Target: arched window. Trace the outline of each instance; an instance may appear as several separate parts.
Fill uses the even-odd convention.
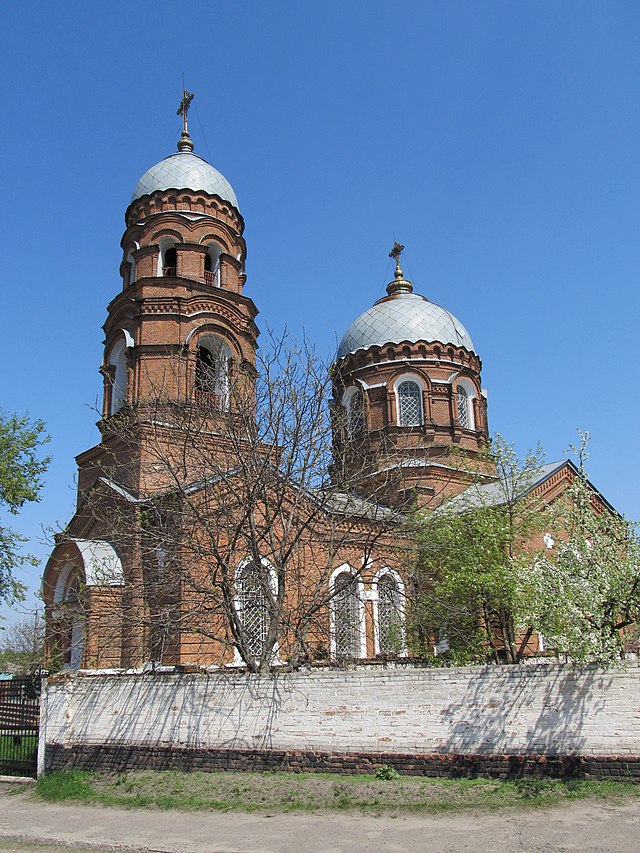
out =
[[[161,238],[159,242],[158,267],[157,276],[174,277],[177,273],[177,261],[176,242],[174,238],[165,236]]]
[[[399,414],[399,425],[406,427],[420,426],[423,424],[422,395],[420,386],[416,382],[405,380],[399,384],[397,390]]]
[[[222,250],[220,246],[216,243],[212,243],[208,246],[204,261],[204,279],[207,284],[217,287],[221,287],[220,257]]]
[[[468,430],[470,426],[469,407],[469,398],[465,388],[459,385],[457,389],[457,402],[458,424],[461,427]]]
[[[401,583],[393,571],[385,571],[377,581],[377,605],[376,620],[378,652],[382,654],[401,654],[405,649],[404,628],[404,597]]]
[[[247,561],[238,568],[235,579],[236,597],[236,606],[245,639],[246,651],[255,661],[259,661],[262,656],[269,627],[269,605],[265,588],[267,582],[275,595],[275,576],[267,563],[260,566],[253,561]]]
[[[473,400],[475,396],[475,392],[471,383],[467,379],[463,379],[458,382],[456,393],[457,423],[461,428],[472,430],[475,428],[473,407]]]
[[[334,575],[332,582],[331,615],[331,641],[333,657],[338,658],[357,658],[363,656],[363,629],[364,611],[360,589],[361,585],[357,576],[348,568]]]
[[[111,375],[111,390],[109,410],[109,414],[112,415],[119,411],[125,404],[127,391],[127,344],[125,338],[120,338],[112,348],[109,357],[109,364],[112,368]]]
[[[348,397],[346,402],[347,416],[347,429],[350,437],[354,437],[360,435],[364,430],[365,423],[364,418],[364,397],[361,389],[355,389]]]
[[[230,351],[228,346],[221,338],[212,335],[201,338],[196,349],[195,390],[196,402],[223,411],[228,409],[229,387],[229,371]]]

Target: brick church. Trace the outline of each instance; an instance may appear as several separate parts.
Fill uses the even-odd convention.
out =
[[[354,320],[343,335],[327,380],[317,376],[315,360],[282,364],[283,342],[269,364],[258,347],[257,307],[246,293],[244,221],[231,183],[195,152],[186,121],[190,97],[186,91],[181,106],[183,129],[176,151],[149,169],[138,181],[125,214],[121,267],[122,288],[109,304],[104,328],[103,393],[99,444],[78,455],[78,509],[64,532],[59,535],[43,576],[49,658],[68,668],[112,668],[245,666],[259,672],[273,666],[407,654],[404,605],[411,593],[411,548],[402,544],[402,510],[409,504],[429,509],[478,482],[491,485],[493,473],[481,453],[488,447],[487,400],[481,384],[481,361],[467,330],[451,313],[415,292],[401,270],[401,245],[394,246],[395,274],[384,296]],[[543,497],[558,493],[567,477],[567,462],[545,467],[532,487]]]

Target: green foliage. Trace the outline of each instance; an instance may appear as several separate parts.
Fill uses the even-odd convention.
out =
[[[37,782],[37,792],[45,801],[54,802],[69,800],[79,800],[90,801],[94,799],[94,793],[92,789],[90,773],[75,770],[71,771],[55,771],[39,778]]]
[[[413,530],[418,546],[416,577],[417,594],[411,618],[411,633],[415,650],[425,652],[439,639],[440,649],[451,663],[460,664],[481,661],[491,655],[496,662],[519,662],[533,628],[526,620],[530,587],[526,579],[536,559],[529,542],[545,523],[545,508],[527,498],[527,491],[535,480],[542,463],[542,454],[539,449],[520,460],[512,447],[497,435],[492,444],[490,458],[495,465],[496,477],[489,481],[489,489],[480,481],[432,513],[414,518]],[[517,627],[525,625],[524,633]]]
[[[41,457],[39,451],[49,440],[42,420],[32,421],[26,416],[10,415],[0,411],[0,507],[15,515],[25,503],[39,500],[43,474],[46,470],[51,457]],[[21,552],[21,546],[25,539],[7,526],[0,525],[0,598],[10,602],[23,597],[25,588],[14,577],[14,570],[22,564],[36,565],[38,560]]]
[[[400,773],[396,769],[388,765],[381,765],[375,768],[375,777],[380,780],[387,781],[392,781],[400,777]]]
[[[530,597],[530,618],[536,622],[545,638],[547,648],[578,662],[594,662],[604,666],[619,661],[624,647],[633,643],[640,617],[640,544],[637,527],[602,504],[586,478],[588,433],[580,433],[581,445],[572,448],[578,457],[579,473],[554,510],[554,547],[546,552],[536,564],[531,582],[536,594]]]

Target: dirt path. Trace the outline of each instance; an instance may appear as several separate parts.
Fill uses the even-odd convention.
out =
[[[133,810],[66,804],[48,804],[34,799],[30,793],[10,794],[0,792],[0,851],[61,850],[53,845],[79,849],[154,851],[164,853],[336,853],[420,851],[491,853],[515,853],[587,851],[640,851],[640,801],[616,806],[582,802],[547,810],[509,812],[487,815],[471,814],[435,817],[363,817],[351,814],[259,814]]]

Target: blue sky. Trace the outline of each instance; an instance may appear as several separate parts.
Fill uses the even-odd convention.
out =
[[[579,427],[592,431],[590,477],[612,503],[631,518],[640,519],[639,395],[634,377],[640,312],[640,143],[640,5],[636,2],[518,2],[507,0],[270,2],[266,0],[121,3],[27,2],[0,8],[3,178],[3,326],[0,338],[0,405],[7,411],[28,412],[47,421],[54,458],[41,501],[11,522],[32,539],[31,550],[46,559],[41,527],[68,522],[74,507],[74,456],[98,441],[96,406],[101,387],[102,327],[108,302],[118,291],[124,211],[139,175],[174,150],[181,124],[176,114],[184,72],[188,89],[196,93],[190,124],[197,153],[211,160],[235,188],[247,226],[248,280],[245,291],[260,308],[259,324],[306,334],[328,352],[354,317],[381,296],[392,271],[387,254],[395,237],[406,245],[405,270],[419,292],[453,312],[466,325],[482,358],[491,431],[499,431],[523,451],[541,441],[550,461],[560,457]],[[39,569],[22,576],[33,588],[38,585]]]

